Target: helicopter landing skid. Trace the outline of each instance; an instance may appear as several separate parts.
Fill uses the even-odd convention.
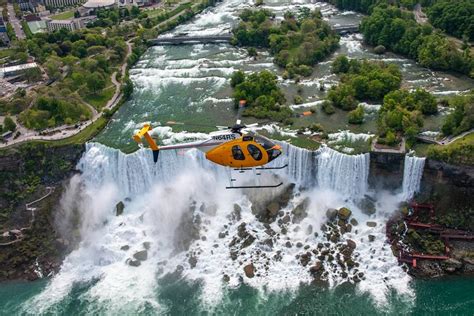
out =
[[[226,189],[244,189],[265,188],[275,188],[279,187],[284,184],[282,182],[272,185],[257,185],[239,186],[235,186],[232,184],[238,180],[232,177],[232,170],[232,169],[231,169],[229,170],[230,174],[230,186],[227,186]],[[289,165],[285,165],[280,167],[272,167],[264,168],[266,167],[252,168],[239,168],[233,169],[234,170],[239,172],[240,173],[244,173],[247,171],[253,170],[255,176],[260,176],[261,174],[258,170],[278,170],[286,168]]]

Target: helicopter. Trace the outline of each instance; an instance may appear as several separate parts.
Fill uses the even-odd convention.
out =
[[[233,126],[225,127],[219,131],[211,132],[208,139],[193,142],[162,146],[158,146],[150,134],[152,128],[150,124],[144,124],[142,129],[133,135],[133,139],[139,144],[145,139],[153,153],[153,159],[155,163],[158,161],[160,151],[165,150],[175,150],[192,148],[196,148],[204,152],[206,159],[221,166],[228,167],[230,171],[230,184],[225,189],[275,188],[281,186],[284,182],[268,185],[255,185],[243,186],[233,185],[238,180],[232,176],[232,171],[237,171],[240,173],[244,173],[248,171],[253,171],[256,176],[261,175],[261,171],[268,170],[276,170],[286,168],[287,164],[280,167],[262,167],[280,156],[282,152],[281,146],[262,136],[251,132],[245,132],[244,129],[254,127],[258,125],[258,123],[247,125],[243,125],[239,117],[246,102],[241,101],[239,107],[238,118]],[[167,123],[168,125],[181,124],[172,121]]]

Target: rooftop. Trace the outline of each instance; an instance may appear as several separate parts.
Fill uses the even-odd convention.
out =
[[[115,5],[115,0],[88,0],[83,6],[90,9],[94,8],[107,7]]]
[[[4,67],[0,67],[0,76],[6,73],[14,72],[22,70],[26,70],[26,69],[38,67],[38,66],[35,61],[31,63],[23,64],[19,65]]]

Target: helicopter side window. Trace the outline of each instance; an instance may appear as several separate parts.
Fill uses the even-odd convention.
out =
[[[234,159],[237,160],[245,160],[245,156],[240,146],[236,145],[232,147],[232,154]]]
[[[258,161],[262,159],[262,153],[260,149],[256,146],[252,144],[249,144],[247,147],[248,150],[250,154],[253,158],[254,160]]]

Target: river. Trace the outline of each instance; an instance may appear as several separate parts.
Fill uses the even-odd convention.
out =
[[[157,165],[152,163],[149,151],[142,149],[127,155],[114,148],[130,149],[130,134],[144,123],[172,120],[223,125],[232,123],[235,117],[227,79],[234,70],[270,69],[281,75],[268,54],[260,50],[257,60],[249,58],[245,50],[220,44],[161,47],[150,48],[130,73],[136,88],[132,97],[114,116],[112,122],[88,147],[77,167],[83,173],[72,178],[63,196],[58,212],[58,232],[82,236],[78,247],[66,257],[59,273],[51,278],[29,283],[8,283],[0,285],[0,309],[3,314],[168,314],[172,315],[195,314],[255,315],[288,314],[470,314],[474,308],[474,280],[466,278],[448,278],[433,280],[414,280],[398,264],[385,240],[385,221],[396,210],[398,203],[410,197],[418,190],[424,164],[424,159],[406,157],[403,185],[393,192],[378,191],[368,185],[370,158],[368,154],[348,155],[323,147],[314,152],[282,143],[285,154],[279,161],[290,166],[277,174],[287,188],[292,182],[296,186],[274,222],[264,224],[256,218],[252,207],[277,198],[283,192],[245,192],[225,190],[227,176],[223,169],[207,162],[199,151],[163,152]],[[472,87],[472,81],[418,67],[414,62],[394,55],[376,56],[364,45],[359,34],[342,37],[339,52],[355,58],[379,58],[401,65],[407,87],[423,86],[438,95],[453,94]],[[235,23],[238,12],[251,4],[241,0],[229,0],[219,4],[185,25],[180,26],[172,33],[215,34],[229,31]],[[326,273],[323,281],[314,282],[309,269],[317,260],[312,254],[309,265],[302,265],[300,257],[320,245],[336,258],[348,239],[357,244],[352,258],[357,265],[356,269],[324,259],[322,264]],[[326,209],[348,206],[358,223],[336,243],[328,243],[320,227],[326,220]],[[325,3],[266,1],[265,6],[281,16],[285,10],[305,6],[319,8],[331,24],[351,24],[360,20],[362,16],[349,12],[340,12]],[[317,103],[324,96],[319,90],[320,81],[329,86],[338,80],[330,74],[330,60],[317,65],[312,77],[302,81],[307,106]],[[205,137],[206,129],[185,132],[181,129],[160,128],[155,131],[166,141]],[[348,129],[342,117],[328,118],[317,112],[316,119],[332,132]],[[376,213],[369,216],[359,202],[366,195],[375,201]],[[134,254],[147,248],[147,257],[137,268],[128,265]],[[373,121],[358,128],[351,137],[374,133]],[[298,89],[293,83],[280,79],[288,96]],[[252,262],[256,276],[248,278],[242,269]],[[115,206],[120,200],[125,204],[124,215],[115,216]],[[292,131],[273,129],[275,133],[292,141]],[[295,210],[304,203],[304,217],[297,219]],[[68,224],[77,216],[81,219],[79,227],[74,229]],[[252,241],[244,247],[241,238],[250,236]],[[366,224],[367,220],[376,223],[375,228]]]

